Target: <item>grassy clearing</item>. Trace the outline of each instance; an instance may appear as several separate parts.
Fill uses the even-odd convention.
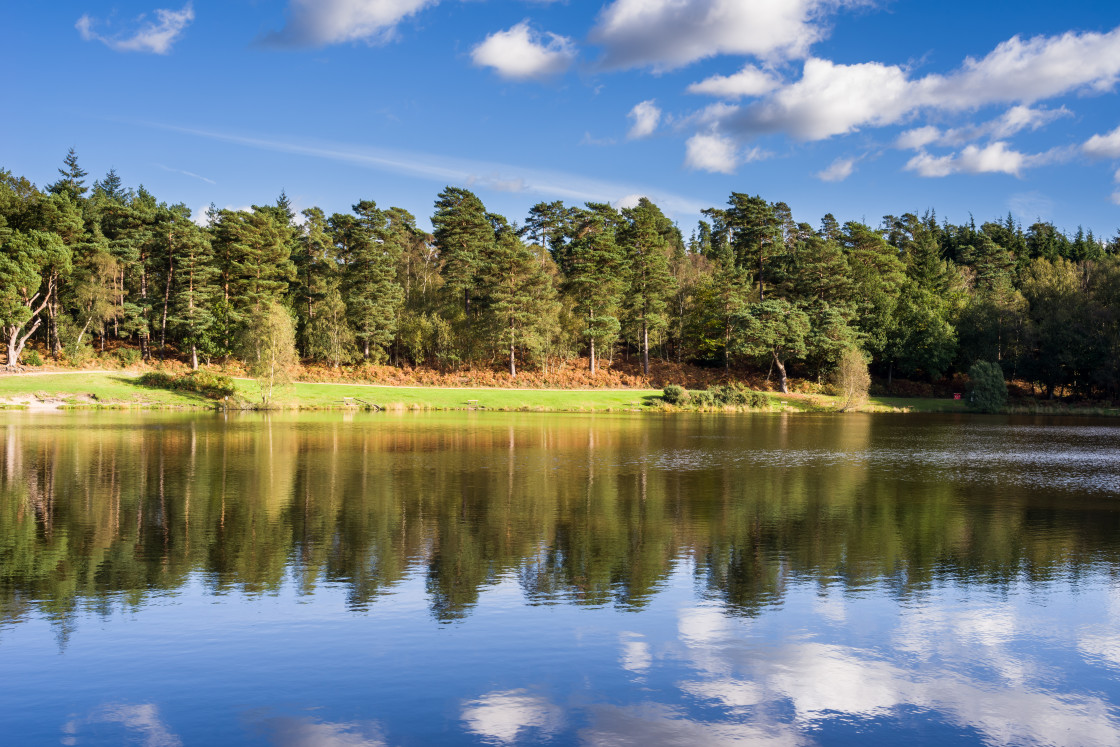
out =
[[[389,410],[421,409],[440,410],[459,410],[478,409],[508,411],[621,411],[644,409],[659,401],[660,390],[525,390],[482,388],[457,389],[421,387],[396,387],[350,384],[298,383],[284,389],[276,399],[276,405],[285,408],[334,409],[352,406],[360,407],[364,401]],[[248,380],[236,380],[239,395],[250,402],[257,401],[259,397],[256,383]]]
[[[106,372],[80,373],[0,376],[0,401],[9,406],[46,407],[195,408],[213,408],[213,403],[198,395],[140,386],[132,374]]]
[[[360,408],[369,403],[388,410],[464,410],[573,412],[689,412],[695,409],[670,407],[661,400],[661,389],[534,389],[403,387],[356,384],[299,383],[280,389],[273,406],[285,409],[328,410]],[[223,404],[194,393],[141,386],[132,372],[73,372],[35,375],[0,376],[0,409],[42,409],[63,408],[86,409],[213,409]],[[968,413],[964,400],[899,397],[871,397],[862,412]],[[762,411],[816,413],[836,412],[840,407],[839,398],[820,394],[787,394],[763,392],[770,405]],[[1011,414],[1120,416],[1120,409],[1105,407],[1075,407],[1059,404],[1013,404],[1006,409]],[[251,407],[260,401],[256,382],[237,378],[234,407]],[[700,410],[710,412],[737,412],[737,408],[709,407]]]

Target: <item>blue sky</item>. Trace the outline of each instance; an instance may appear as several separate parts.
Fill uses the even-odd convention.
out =
[[[883,214],[932,209],[950,221],[986,220],[1012,213],[1026,225],[1041,217],[1071,232],[1081,225],[1112,237],[1120,225],[1120,3],[947,0],[567,0],[126,0],[115,2],[4,3],[0,10],[0,36],[8,61],[5,115],[0,118],[0,167],[48,184],[69,147],[75,147],[91,181],[113,166],[129,186],[143,184],[164,201],[235,208],[271,202],[283,188],[297,206],[343,211],[362,198],[410,209],[426,227],[435,195],[446,184],[472,187],[491,209],[519,222],[538,200],[633,202],[640,194],[653,198],[690,234],[702,208],[723,205],[732,190],[788,202],[796,219],[817,225],[824,212],[877,225]]]

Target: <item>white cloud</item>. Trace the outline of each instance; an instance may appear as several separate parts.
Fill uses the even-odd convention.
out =
[[[750,132],[784,132],[800,140],[818,140],[855,131],[864,125],[882,126],[898,121],[914,106],[907,96],[910,85],[902,68],[872,62],[852,65],[838,65],[828,60],[813,58],[806,61],[801,79],[779,90],[767,99],[745,109],[742,116],[732,120]]]
[[[986,126],[992,137],[999,139],[1011,136],[1025,130],[1036,130],[1060,118],[1072,116],[1072,112],[1063,106],[1057,109],[1033,108],[1023,105],[1017,105],[1008,110],[999,118]]]
[[[136,21],[143,24],[130,35],[104,36],[94,31],[93,27],[97,22],[87,14],[82,16],[75,25],[83,39],[87,41],[96,40],[117,51],[132,51],[167,54],[186,28],[195,18],[192,5],[189,1],[182,9],[177,11],[162,9],[155,10],[157,20],[143,23],[144,15],[139,16]]]
[[[437,4],[440,0],[290,0],[287,22],[283,28],[264,37],[265,43],[281,46],[318,46],[359,40],[374,43],[382,43],[392,39],[400,22],[427,7]]]
[[[624,196],[615,201],[611,202],[611,206],[619,210],[636,207],[645,195],[637,193],[633,193]]]
[[[924,126],[919,128],[914,129],[903,132],[896,140],[896,147],[901,149],[914,150],[920,149],[928,145],[936,143],[940,141],[942,137],[942,133],[937,127],[931,126]]]
[[[983,147],[974,144],[966,147],[958,153],[934,157],[923,150],[911,159],[904,168],[925,177],[943,177],[955,173],[981,174],[986,173],[1002,173],[1021,177],[1023,169],[1063,162],[1071,158],[1073,150],[1066,148],[1056,148],[1037,154],[1027,154],[1011,149],[1005,141],[995,141]]]
[[[1087,155],[1097,158],[1120,158],[1120,126],[1108,133],[1094,135],[1082,145],[1082,151]]]
[[[719,173],[732,174],[738,165],[737,144],[733,138],[715,133],[697,133],[687,140],[686,147],[686,155],[685,166],[691,169]]]
[[[546,737],[558,731],[563,722],[563,715],[560,709],[543,698],[529,695],[523,689],[490,693],[466,704],[462,711],[462,718],[469,731],[492,741],[509,744],[517,742],[524,730],[537,729]]]
[[[780,84],[780,80],[767,72],[748,64],[740,71],[729,76],[716,75],[688,86],[687,91],[694,94],[704,94],[727,99],[734,99],[764,95],[776,89]]]
[[[1120,190],[1112,194],[1110,198],[1111,202],[1119,206],[1120,206]]]
[[[922,151],[910,159],[905,167],[906,170],[913,171],[924,177],[942,177],[947,176],[954,172],[954,157],[950,155],[936,157]]]
[[[1120,75],[1120,27],[1106,34],[1072,32],[1053,37],[1038,37],[1025,41],[1016,36],[1000,44],[981,60],[969,58],[955,71],[946,75],[934,74],[914,80],[904,67],[873,62],[845,65],[812,57],[805,62],[801,78],[720,123],[723,129],[745,136],[780,131],[800,140],[820,140],[857,131],[864,126],[880,127],[899,123],[921,110],[957,111],[1004,103],[1018,103],[1000,118],[983,126],[941,133],[938,139],[957,143],[985,136],[1003,138],[1027,128],[1035,129],[1070,113],[1063,108],[1053,110],[1026,106],[1041,99],[1077,92],[1102,92],[1113,87]],[[933,129],[921,128],[904,134],[901,141],[912,148],[932,144]]]
[[[842,0],[699,0],[615,0],[601,11],[596,27],[591,31],[591,40],[605,49],[604,65],[609,68],[651,67],[657,70],[670,70],[700,59],[722,54],[747,55],[776,59],[801,57],[811,44],[825,35],[818,19],[828,10],[847,3]]]
[[[647,137],[655,131],[660,121],[662,114],[661,108],[657,107],[654,100],[645,100],[634,106],[627,116],[634,121],[627,135],[628,139],[637,139]]]
[[[528,21],[523,21],[507,30],[494,32],[472,50],[471,57],[474,64],[481,67],[491,67],[503,78],[518,80],[540,79],[559,74],[567,70],[576,58],[577,52],[571,39],[548,32],[542,35],[530,29]]]
[[[829,167],[822,171],[817,173],[816,176],[823,181],[830,182],[837,182],[845,180],[852,174],[854,169],[855,159],[851,158],[837,158]]]
[[[1032,102],[1083,89],[1101,93],[1112,88],[1120,74],[1120,26],[1107,34],[1070,32],[1054,37],[1039,36],[1025,41],[1016,36],[1000,44],[983,59],[967,58],[959,70],[947,76],[931,75],[917,82],[916,89],[921,99],[943,108],[960,110],[997,102]]]
[[[932,144],[951,146],[957,146],[986,137],[1001,139],[1014,135],[1025,129],[1036,130],[1062,117],[1072,116],[1072,112],[1064,107],[1056,109],[1034,108],[1022,105],[1017,105],[1009,109],[996,119],[977,125],[973,125],[941,131],[937,127],[926,126],[904,132],[898,138],[895,144],[897,148],[918,150]]]

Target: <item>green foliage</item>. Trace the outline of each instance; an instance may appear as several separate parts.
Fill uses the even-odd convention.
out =
[[[839,394],[841,411],[857,409],[866,403],[871,382],[871,378],[869,373],[867,356],[860,350],[856,348],[848,348],[841,355],[832,376],[832,382]]]
[[[663,388],[662,398],[667,404],[674,405],[679,405],[686,401],[688,397],[688,393],[682,386],[670,384]]]
[[[136,380],[139,384],[146,387],[196,393],[211,399],[220,400],[233,396],[237,390],[232,378],[227,375],[203,369],[179,376],[176,376],[163,371],[151,371],[143,374]]]
[[[32,349],[21,358],[23,362],[30,366],[37,367],[44,365],[44,362],[37,350]]]
[[[121,366],[126,367],[134,366],[140,362],[142,358],[140,351],[134,348],[128,347],[121,347],[116,350],[114,354]]]
[[[981,412],[992,413],[1000,411],[1006,404],[1007,398],[1007,389],[1002,370],[998,364],[985,361],[977,361],[970,368],[968,373],[970,381],[968,400],[970,407]]]
[[[299,362],[295,346],[295,330],[291,314],[279,303],[271,302],[252,312],[242,332],[239,349],[241,358],[250,373],[258,382],[262,405],[267,408],[271,405],[276,389],[291,383],[294,369]]]

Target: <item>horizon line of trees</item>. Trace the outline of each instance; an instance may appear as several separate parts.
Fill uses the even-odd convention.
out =
[[[450,368],[473,365],[548,368],[585,355],[591,373],[618,354],[637,354],[647,375],[651,359],[776,373],[783,392],[790,375],[821,379],[851,350],[861,351],[879,376],[938,379],[982,359],[1051,396],[1059,390],[1120,399],[1120,233],[1108,242],[1080,229],[1071,237],[1043,220],[1025,229],[1010,216],[980,225],[939,223],[934,213],[886,215],[878,228],[825,215],[817,228],[795,220],[787,204],[734,191],[724,207],[708,209],[688,238],[650,199],[620,210],[606,203],[540,202],[520,225],[492,212],[468,189],[448,186],[435,199],[431,234],[419,229],[409,211],[361,199],[348,214],[309,208],[297,217],[283,192],[274,204],[243,210],[208,209],[204,226],[194,221],[186,205],[161,202],[142,186],[129,190],[113,169],[90,186],[72,148],[56,181],[41,190],[25,178],[0,169],[0,323],[10,368],[16,368],[28,343],[35,339],[56,356],[77,359],[112,340],[136,346],[144,357],[181,355],[193,365],[235,355],[248,359],[275,345],[268,330],[283,329],[301,358],[338,366],[356,361]]]

